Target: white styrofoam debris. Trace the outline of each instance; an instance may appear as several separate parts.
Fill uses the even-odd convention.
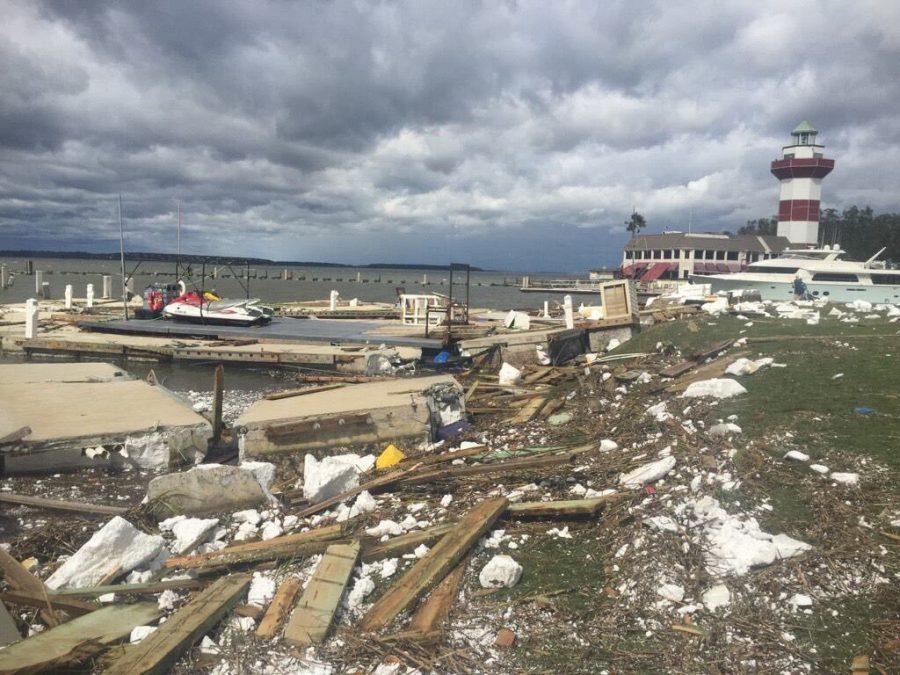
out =
[[[530,326],[530,317],[526,313],[514,310],[510,310],[503,321],[506,328],[521,330],[529,330]]]
[[[357,468],[358,455],[350,454],[326,457],[320,461],[310,454],[306,454],[304,464],[304,474],[303,485],[304,497],[311,503],[316,503],[328,499],[358,486],[359,472]]]
[[[789,604],[793,606],[798,608],[802,608],[811,607],[813,604],[813,599],[809,595],[803,594],[798,594],[793,595],[788,601]]]
[[[706,397],[711,397],[719,399],[728,398],[746,393],[747,391],[741,384],[734,380],[726,378],[715,378],[707,380],[703,380],[691,383],[681,395],[683,398]]]
[[[728,310],[728,305],[727,298],[723,297],[720,297],[715,300],[701,305],[701,310],[712,315],[718,315]]]
[[[206,519],[194,518],[183,518],[171,525],[171,530],[176,539],[171,546],[172,550],[178,554],[188,553],[193,547],[202,543],[207,539],[219,522],[217,518]]]
[[[445,494],[440,501],[440,505],[445,508],[448,507],[453,500],[453,494]]]
[[[363,604],[365,599],[375,588],[375,584],[369,576],[363,576],[355,582],[347,597],[346,603],[348,608],[354,612],[359,611]]]
[[[262,517],[258,510],[254,509],[249,509],[232,513],[232,520],[237,523],[249,523],[253,525],[257,525],[261,522]]]
[[[165,589],[159,596],[157,600],[158,606],[161,611],[169,611],[173,610],[176,604],[180,601],[181,597],[178,593],[170,589]]]
[[[645,414],[651,417],[658,422],[664,422],[673,418],[672,414],[667,411],[665,401],[661,401],[661,402],[647,408]]]
[[[713,611],[720,607],[728,606],[731,601],[731,594],[728,588],[725,584],[718,584],[711,587],[702,594],[701,598],[704,605],[708,610]]]
[[[505,386],[510,386],[518,384],[522,378],[522,372],[518,369],[508,363],[504,362],[501,367],[499,373],[499,384]]]
[[[511,556],[503,554],[497,554],[482,569],[479,574],[479,580],[482,587],[487,588],[505,587],[508,588],[513,586],[518,582],[521,577],[523,570],[522,566],[514,560]]]
[[[618,449],[618,444],[610,439],[602,439],[599,446],[600,451],[604,452],[608,452],[613,451]]]
[[[845,307],[851,310],[859,312],[870,312],[873,307],[872,303],[864,300],[859,299],[848,303],[845,303]]]
[[[661,515],[645,518],[643,522],[650,527],[659,531],[668,532],[678,532],[678,526],[675,520],[668,516]]]
[[[390,558],[382,561],[379,573],[382,578],[388,578],[395,574],[398,568],[398,564],[399,562],[397,558]]]
[[[281,536],[284,532],[284,531],[280,523],[276,520],[271,520],[264,523],[261,529],[260,535],[262,540],[265,541]]]
[[[733,434],[741,434],[742,430],[740,426],[730,422],[715,424],[709,428],[708,433],[712,436],[725,436]]]
[[[812,464],[808,467],[813,471],[820,474],[829,474],[829,469],[827,466],[820,464]]]
[[[829,477],[831,479],[841,484],[848,485],[857,485],[859,481],[859,474],[850,472],[832,472]]]
[[[273,579],[260,572],[254,572],[248,593],[247,604],[262,607],[266,606],[274,596],[276,588],[276,583]]]
[[[683,600],[685,591],[683,587],[679,585],[671,583],[664,583],[657,590],[657,595],[667,600],[674,602],[680,602]]]
[[[612,338],[607,345],[605,351],[609,352],[617,348],[621,345],[621,341],[616,338]]]
[[[396,536],[404,533],[404,530],[399,524],[392,520],[381,520],[378,525],[366,529],[366,534],[375,537],[380,537],[386,535]]]
[[[230,625],[245,632],[253,630],[256,624],[255,620],[251,617],[231,617]]]
[[[572,539],[573,537],[569,531],[569,527],[567,526],[560,528],[552,528],[547,531],[547,534],[551,536],[555,536],[562,539]]]
[[[239,526],[233,538],[236,541],[243,541],[254,538],[258,532],[258,527],[254,524],[250,522],[242,522]]]
[[[263,492],[271,502],[275,500],[274,496],[270,493],[270,488],[275,479],[276,473],[276,468],[274,464],[268,462],[254,461],[241,461],[239,468],[250,471],[255,477]]]
[[[747,573],[752,567],[771,564],[779,559],[792,557],[812,548],[807,544],[783,534],[773,535],[763,532],[755,518],[741,519],[726,512],[715,498],[706,496],[686,504],[692,509],[696,519],[694,525],[701,528],[706,541],[704,556],[707,571],[714,576],[732,574],[740,576]]]
[[[377,507],[377,503],[373,496],[366,490],[364,490],[358,494],[351,510],[354,516],[360,514],[372,511]]]
[[[158,535],[150,535],[143,533],[122,517],[115,516],[99,530],[73,555],[47,579],[46,584],[51,590],[66,587],[76,588],[94,586],[104,577],[115,570],[121,574],[125,574],[154,560],[164,551],[164,539]]]
[[[160,432],[155,432],[142,436],[127,437],[124,444],[124,452],[122,456],[127,458],[129,464],[145,469],[159,469],[168,467],[171,457],[171,453],[167,435]]]
[[[797,450],[792,450],[787,452],[784,456],[785,459],[789,459],[802,462],[806,462],[810,460],[810,456]]]
[[[428,546],[424,544],[420,544],[414,551],[415,557],[419,559],[423,558],[428,552],[430,550]]]
[[[134,627],[131,632],[129,638],[129,643],[134,644],[139,642],[157,630],[157,627],[144,625]]]
[[[201,653],[209,655],[217,655],[221,652],[219,645],[207,635],[202,638],[202,639],[199,645],[199,649]]]
[[[619,483],[628,488],[638,488],[645,484],[654,482],[665,476],[674,468],[676,461],[675,456],[668,456],[641,466],[627,473],[619,475]]]

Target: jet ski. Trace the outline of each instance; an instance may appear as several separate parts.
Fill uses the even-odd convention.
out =
[[[213,294],[190,291],[181,294],[164,307],[162,313],[164,318],[187,322],[214,325],[250,326],[270,323],[275,311],[270,307],[260,305],[258,299],[236,300],[222,299]]]

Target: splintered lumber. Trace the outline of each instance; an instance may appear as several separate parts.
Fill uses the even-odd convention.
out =
[[[252,578],[250,574],[237,574],[223,577],[195,595],[190,600],[155,631],[138,643],[127,647],[104,672],[110,674],[130,675],[137,674],[145,675],[166,673],[180,656],[213,627],[239,600],[247,591]]]
[[[105,515],[124,515],[129,509],[122,507],[100,505],[81,502],[60,500],[10,493],[0,493],[0,502],[53,510],[57,510]]]
[[[0,567],[9,586],[14,590],[19,591],[35,597],[47,597],[48,590],[42,581],[29,572],[14,558],[4,549],[0,546]],[[44,609],[40,611],[41,618],[51,627],[59,625],[59,620],[55,614],[49,607],[49,601]]]
[[[0,673],[38,672],[51,669],[70,670],[76,665],[104,651],[106,647],[128,636],[134,627],[150,623],[161,615],[155,603],[140,603],[138,604],[108,606],[45,631],[3,649],[0,659]]]
[[[96,604],[69,598],[50,596],[38,596],[23,592],[9,591],[0,593],[0,601],[8,604],[31,607],[41,609],[47,608],[48,604],[55,610],[61,610],[73,616],[80,616],[97,610],[101,607]]]
[[[256,631],[257,637],[268,638],[274,637],[301,587],[301,580],[296,577],[289,577],[280,584],[265,614]]]
[[[736,341],[732,338],[717,342],[692,354],[692,358],[698,362],[715,355],[731,346]]]
[[[366,562],[394,557],[410,552],[422,544],[431,545],[449,532],[455,527],[456,523],[443,523],[421,530],[414,531],[394,537],[385,542],[379,542],[369,545],[363,545],[362,560]]]
[[[527,400],[526,404],[521,407],[514,417],[509,418],[508,422],[512,424],[523,424],[529,422],[537,416],[548,400],[548,396],[538,396]]]
[[[690,370],[698,365],[696,361],[690,360],[686,360],[660,370],[659,375],[665,378],[674,378],[679,376]]]
[[[415,465],[426,466],[443,463],[451,462],[456,459],[463,458],[484,453],[487,449],[487,446],[479,444],[453,451],[444,452],[436,455],[427,455],[405,460],[400,463],[400,466],[404,468]]]
[[[344,387],[345,383],[335,383],[331,384],[304,388],[287,390],[271,393],[263,397],[267,400],[277,400],[326,391],[333,389]]]
[[[454,467],[417,474],[405,478],[400,482],[404,485],[413,485],[432,482],[445,479],[494,474],[509,474],[568,463],[574,460],[578,455],[596,449],[596,444],[588,444],[573,448],[565,452],[553,455],[530,458],[518,459],[475,466]]]
[[[344,524],[335,524],[306,532],[278,537],[267,540],[234,545],[220,550],[200,554],[170,558],[164,562],[164,567],[185,569],[214,567],[237,564],[241,564],[316,554],[324,551],[328,545],[341,537],[346,532]]]
[[[21,635],[14,620],[2,602],[0,602],[0,648],[17,642],[21,640]]]
[[[295,646],[303,647],[324,641],[360,553],[360,544],[358,540],[348,544],[338,544],[329,546],[292,613],[284,634],[286,641]]]
[[[210,584],[210,579],[174,579],[166,581],[130,584],[112,584],[89,587],[53,590],[49,591],[49,600],[56,605],[60,597],[70,596],[83,597],[94,597],[111,593],[122,595],[137,595],[154,594],[169,590],[192,590],[202,588]]]
[[[441,629],[442,624],[448,615],[457,596],[466,570],[466,560],[458,564],[454,570],[444,578],[428,596],[413,616],[408,629],[411,633],[417,633],[426,636]]]
[[[593,516],[602,509],[605,505],[628,496],[626,492],[611,495],[594,498],[544,502],[523,502],[511,504],[507,510],[508,516],[513,518],[542,517]]]
[[[508,500],[502,497],[482,502],[467,512],[453,529],[447,534],[372,606],[359,625],[361,631],[374,631],[385,627],[419,598],[440,582],[453,567],[457,565],[479,538],[485,533],[507,508]]]
[[[414,466],[410,469],[400,469],[375,478],[367,482],[333,497],[311,505],[297,513],[298,518],[304,518],[329,508],[359,494],[364,491],[372,492],[390,486],[398,481],[415,468]],[[292,492],[289,496],[289,498],[293,496]]]

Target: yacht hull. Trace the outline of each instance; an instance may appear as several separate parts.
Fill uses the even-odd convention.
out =
[[[826,299],[832,302],[842,303],[863,300],[873,303],[900,304],[900,285],[847,283],[831,282],[815,282],[807,281],[807,290],[815,299]],[[689,280],[697,284],[710,284],[712,293],[744,289],[758,291],[763,300],[786,301],[794,299],[793,278],[787,281],[774,281],[752,280],[743,278],[743,274],[710,275],[690,275]]]

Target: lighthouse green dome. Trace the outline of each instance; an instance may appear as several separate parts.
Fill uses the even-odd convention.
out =
[[[793,130],[792,135],[807,134],[817,134],[818,132],[808,121],[804,120]]]

